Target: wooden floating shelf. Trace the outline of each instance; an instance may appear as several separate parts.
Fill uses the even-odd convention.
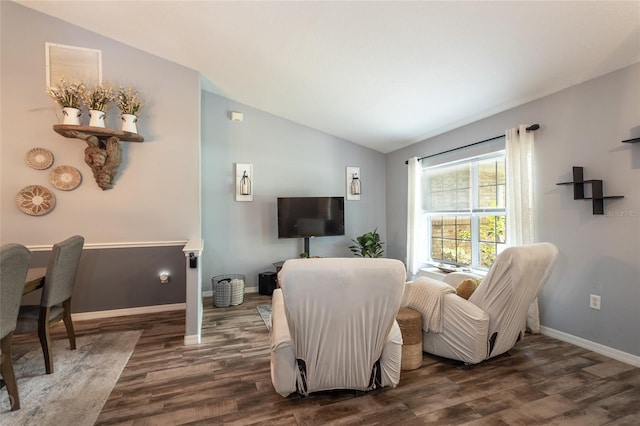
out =
[[[84,159],[86,163],[91,169],[97,184],[103,190],[111,189],[113,186],[113,181],[121,162],[122,156],[120,142],[143,142],[144,138],[140,134],[125,131],[91,126],[69,125],[54,125],[53,128],[56,133],[68,138],[74,138],[84,140],[87,144],[84,154]]]
[[[84,137],[78,135],[80,134],[94,136],[100,139],[106,139],[110,137],[116,137],[123,142],[144,142],[144,138],[140,134],[125,131],[91,126],[71,125],[59,125],[61,124],[53,126],[54,131],[63,136],[69,138],[87,139]]]
[[[617,199],[624,198],[624,196],[603,196],[603,180],[593,179],[585,180],[583,177],[583,167],[577,167],[573,166],[573,181],[557,183],[556,185],[573,185],[574,193],[574,200],[585,199],[592,200],[592,211],[594,215],[604,215],[604,199]],[[584,197],[584,184],[591,184],[592,197]]]

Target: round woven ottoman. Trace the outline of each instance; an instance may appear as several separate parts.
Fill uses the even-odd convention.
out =
[[[422,350],[422,318],[420,313],[412,309],[402,307],[399,311],[396,319],[400,328],[403,340],[401,366],[401,370],[411,370],[419,368],[422,364],[423,353]]]

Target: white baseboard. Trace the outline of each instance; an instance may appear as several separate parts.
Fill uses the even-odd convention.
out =
[[[638,356],[628,353],[597,343],[550,328],[549,327],[541,326],[541,334],[561,340],[606,356],[619,361],[632,365],[636,367],[640,367],[640,356]]]
[[[158,305],[130,308],[89,312],[77,313],[72,314],[72,320],[77,321],[108,318],[122,316],[144,314],[170,311],[181,310],[186,310],[186,303],[178,303],[176,304]],[[200,344],[200,335],[187,335],[184,338],[184,345]],[[245,287],[245,293],[258,293],[258,288],[256,287]],[[213,291],[211,290],[201,292],[204,297],[213,297]]]
[[[196,345],[201,343],[201,336],[199,335],[185,335],[183,341],[185,346],[192,345]]]
[[[186,310],[186,303],[179,303],[175,304],[158,305],[111,310],[77,313],[72,314],[72,320],[76,321],[95,319],[99,319],[122,316],[144,314],[180,310]]]
[[[258,288],[256,287],[245,287],[245,291],[244,292],[245,294],[252,293],[256,293],[258,292]],[[207,290],[202,292],[203,297],[213,297],[213,290]]]

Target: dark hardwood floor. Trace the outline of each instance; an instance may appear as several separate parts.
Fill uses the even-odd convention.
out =
[[[343,391],[322,393],[305,398],[294,396],[283,398],[273,391],[270,376],[268,332],[256,310],[258,304],[270,303],[270,297],[249,293],[241,306],[214,309],[211,299],[205,299],[202,345],[183,346],[184,311],[75,322],[78,335],[119,330],[144,329],[143,333],[129,361],[98,418],[97,424],[152,425],[214,425],[218,424],[321,425],[327,424],[480,425],[640,425],[640,369],[572,345],[541,335],[529,335],[508,354],[471,367],[424,354],[422,367],[416,370],[403,372],[398,386],[365,393]]]

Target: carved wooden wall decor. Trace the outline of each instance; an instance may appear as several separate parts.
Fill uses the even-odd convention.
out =
[[[85,140],[87,144],[85,151],[85,162],[92,170],[94,177],[98,186],[104,190],[113,188],[113,180],[121,162],[121,151],[120,142],[143,142],[144,138],[138,134],[134,133],[90,126],[64,125],[53,125],[54,131],[65,137]]]

